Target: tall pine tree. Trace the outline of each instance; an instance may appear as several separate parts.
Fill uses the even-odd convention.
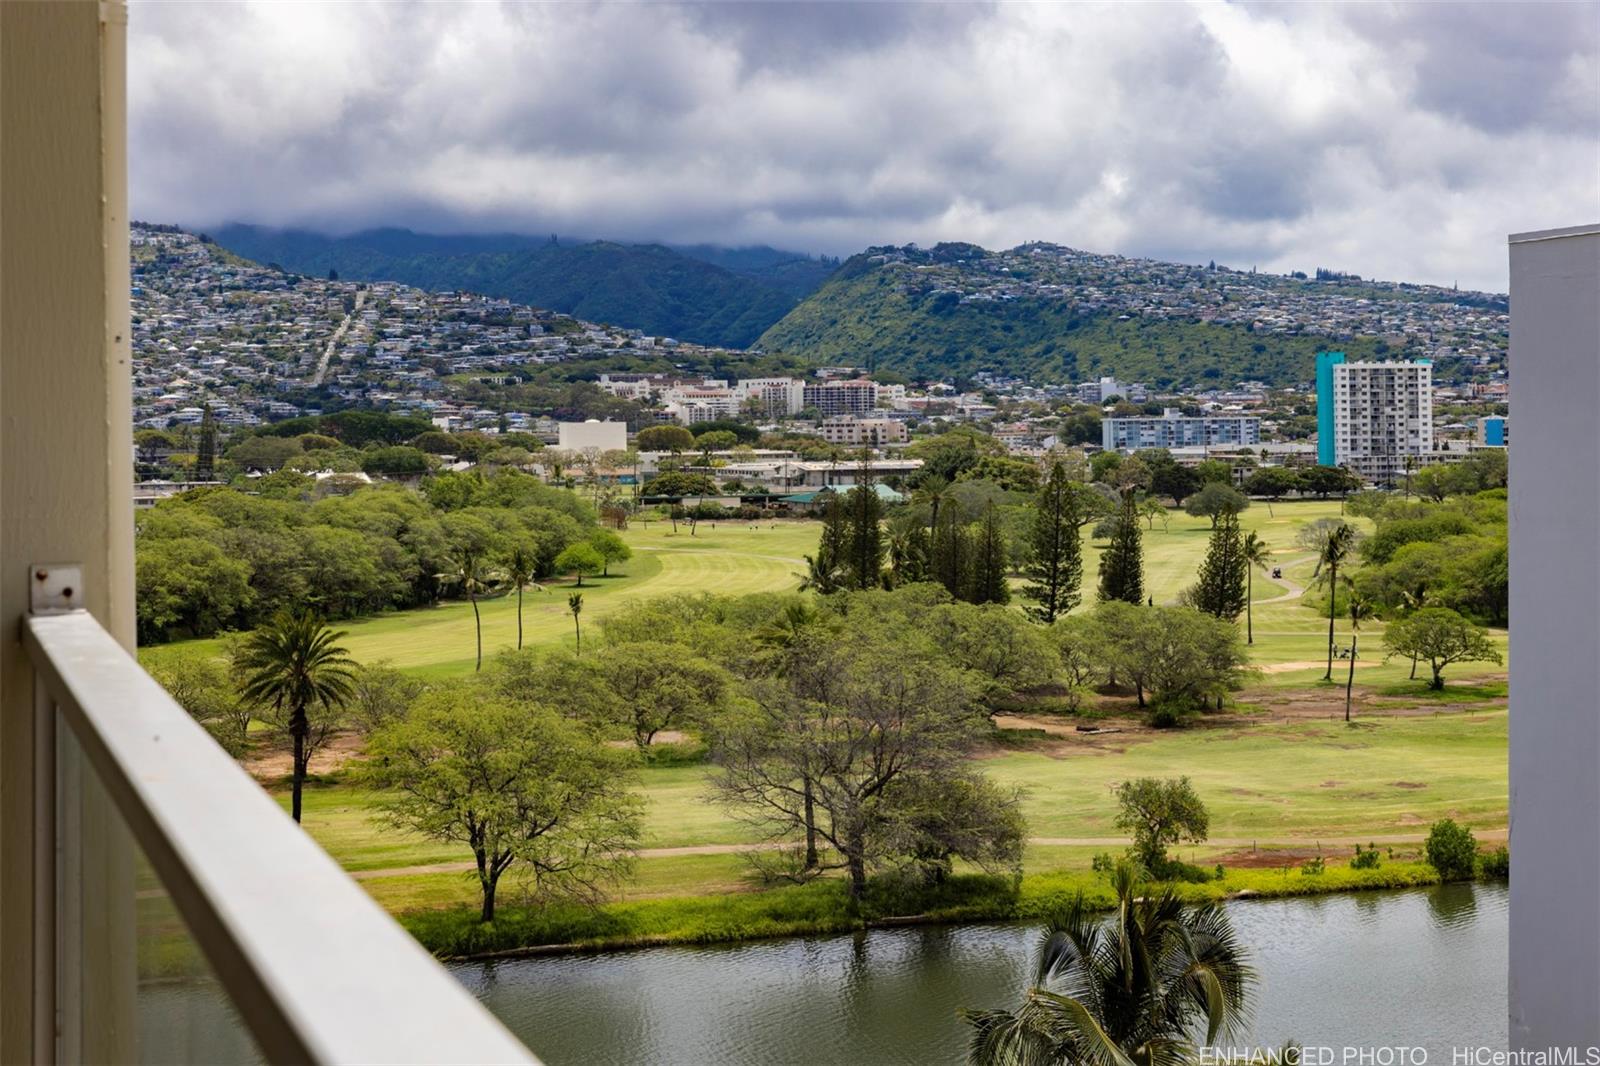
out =
[[[884,545],[881,525],[883,509],[882,501],[875,489],[870,466],[870,452],[863,448],[857,483],[847,498],[849,517],[844,563],[849,586],[858,589],[871,589],[880,587],[883,575]]]
[[[942,584],[954,599],[967,599],[969,594],[971,566],[970,562],[971,548],[970,537],[959,505],[952,501],[942,507],[938,523],[933,532],[930,562],[930,577]]]
[[[871,485],[861,485],[852,489],[847,497],[848,522],[845,551],[845,570],[849,587],[857,589],[870,589],[879,587],[882,579],[884,547],[881,525],[882,509],[881,499]]]
[[[829,491],[823,510],[823,525],[816,557],[806,556],[810,571],[801,587],[823,594],[836,592],[844,584],[849,533],[849,518],[844,503],[836,492]]]
[[[214,477],[216,446],[216,425],[210,405],[206,404],[203,409],[198,438],[196,461],[194,469],[194,477],[196,481],[211,481]]]
[[[1031,537],[1032,557],[1024,571],[1030,582],[1022,592],[1036,604],[1027,608],[1027,613],[1036,620],[1048,625],[1069,612],[1079,604],[1082,573],[1081,542],[1079,529],[1076,490],[1067,477],[1064,465],[1058,460],[1053,466],[1036,500]]]
[[[992,503],[986,508],[982,522],[978,526],[974,543],[970,602],[1007,604],[1011,597],[1006,575],[1008,561],[1006,542],[997,511]]]
[[[1122,491],[1122,501],[1109,545],[1101,556],[1099,574],[1099,597],[1101,601],[1119,600],[1134,604],[1141,604],[1145,601],[1142,566],[1142,532],[1137,513],[1136,489],[1130,485]]]
[[[1236,511],[1230,508],[1218,513],[1193,596],[1194,607],[1230,622],[1235,620],[1247,605],[1247,560]]]

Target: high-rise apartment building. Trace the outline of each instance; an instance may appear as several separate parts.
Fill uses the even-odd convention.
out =
[[[1427,361],[1348,362],[1342,352],[1324,352],[1317,355],[1319,464],[1343,466],[1375,484],[1393,485],[1403,478],[1410,457],[1428,456],[1433,450],[1432,365]]]
[[[803,392],[804,407],[814,407],[823,416],[867,413],[875,409],[878,396],[878,387],[873,381],[866,379],[850,380],[831,380],[805,384]]]
[[[804,405],[805,383],[799,379],[785,377],[740,379],[733,389],[747,411],[752,408],[760,417],[771,418],[787,417],[798,413]]]

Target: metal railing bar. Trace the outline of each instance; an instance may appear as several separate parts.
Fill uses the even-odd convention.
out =
[[[386,914],[259,788],[86,611],[26,618],[23,637],[35,670],[162,882],[264,1056],[276,1062],[479,1062],[534,1063],[531,1053]]]
[[[54,755],[56,849],[53,874],[56,903],[53,950],[54,974],[54,1061],[60,1063],[83,1062],[84,992],[83,988],[85,937],[83,815],[83,761],[68,749],[70,737],[57,728],[52,731],[57,739]],[[37,670],[35,680],[36,691],[40,686]]]
[[[42,1063],[59,1060],[54,1040],[45,1041],[45,1035],[57,1033],[56,909],[58,848],[56,767],[56,708],[42,685],[35,684],[33,702],[34,728],[33,854],[33,1032],[40,1035],[33,1050],[34,1062]]]

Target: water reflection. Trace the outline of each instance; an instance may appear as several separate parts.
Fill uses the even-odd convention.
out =
[[[1035,925],[881,929],[860,934],[712,948],[668,948],[623,954],[498,962],[492,984],[481,965],[456,965],[457,975],[553,1066],[594,1062],[819,1064],[962,1062],[968,1032],[956,1010],[1013,1005],[1027,979],[1039,933]],[[1276,1048],[1289,1038],[1320,1045],[1402,1043],[1435,1049],[1441,1062],[1455,1044],[1505,1045],[1506,892],[1502,886],[1470,886],[1230,904],[1230,913],[1263,981],[1244,1043]]]
[[[1469,883],[1439,884],[1428,892],[1427,898],[1430,914],[1436,926],[1441,929],[1449,929],[1472,923],[1475,916],[1476,898],[1473,884]]]
[[[763,1064],[767,1066],[962,1062],[968,1033],[957,1008],[1013,1007],[1026,982],[1039,939],[1037,924],[878,929],[861,934],[715,946],[454,964],[451,970],[551,1066],[659,1064]],[[1229,914],[1262,979],[1250,1026],[1235,1043],[1274,1048],[1291,1039],[1319,1046],[1408,1045],[1429,1048],[1431,1062],[1448,1062],[1451,1046],[1505,1046],[1507,890],[1503,885],[1453,885],[1430,889],[1229,904]],[[184,982],[141,988],[141,1028],[150,1033],[169,1034],[214,1060],[252,1056],[215,987]],[[160,1060],[166,1047],[147,1044],[147,1061]]]

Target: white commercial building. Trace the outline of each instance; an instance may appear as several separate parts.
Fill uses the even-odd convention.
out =
[[[597,382],[597,386],[620,399],[639,401],[648,401],[661,383],[660,377],[637,374],[600,374]]]
[[[627,448],[627,423],[591,419],[583,422],[562,422],[558,424],[558,434],[557,447],[563,450],[580,451],[595,449],[602,451],[621,451]]]
[[[1333,403],[1334,461],[1375,484],[1392,485],[1403,479],[1410,457],[1413,466],[1434,451],[1431,363],[1425,362],[1349,362],[1333,365]]]
[[[804,405],[804,382],[800,379],[778,377],[772,378],[741,379],[735,384],[734,392],[743,407],[753,407],[763,417],[774,418],[791,416],[799,412]]]
[[[1103,403],[1115,399],[1132,402],[1142,402],[1148,392],[1144,385],[1119,382],[1115,377],[1103,376],[1096,382],[1086,382],[1078,386],[1079,399],[1086,403]]]
[[[724,386],[703,386],[677,386],[663,391],[662,398],[665,408],[676,420],[685,425],[735,418],[740,412],[740,401],[734,391]]]
[[[792,464],[794,469],[802,475],[801,483],[808,488],[851,487],[861,482],[863,465],[857,460],[836,462],[818,461],[802,461]],[[906,478],[921,469],[923,461],[919,459],[901,459],[875,458],[868,461],[864,469],[869,478],[879,481],[891,478]]]

